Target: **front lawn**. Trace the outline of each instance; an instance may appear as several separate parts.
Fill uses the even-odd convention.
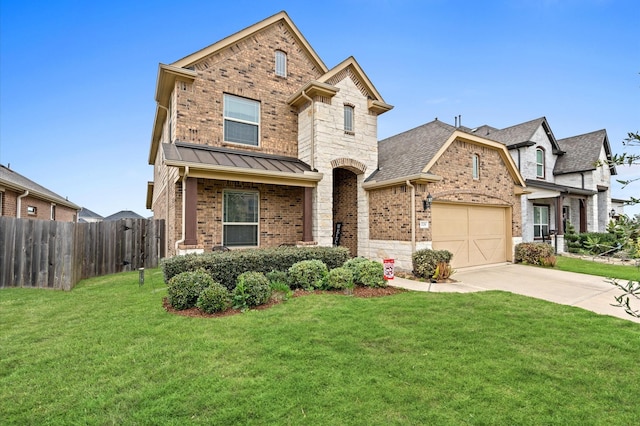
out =
[[[618,265],[592,261],[572,257],[562,256],[557,256],[556,268],[565,271],[575,272],[610,278],[616,278],[620,280],[625,280],[640,281],[640,268],[632,265]]]
[[[139,288],[137,271],[82,281],[72,292],[19,289],[0,289],[0,418],[3,424],[368,424],[595,424],[618,425],[637,424],[640,412],[637,401],[640,372],[633,360],[640,351],[640,325],[576,308],[502,292],[459,294],[405,292],[391,296],[365,299],[341,295],[313,295],[295,298],[267,309],[219,318],[192,318],[168,314],[161,305],[166,292],[160,270],[147,271],[147,283]]]

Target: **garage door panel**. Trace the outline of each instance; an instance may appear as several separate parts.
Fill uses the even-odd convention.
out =
[[[506,261],[505,244],[505,238],[497,237],[499,238],[474,238],[473,241],[472,247],[470,247],[470,258],[475,264],[490,263],[496,263]]]
[[[456,205],[432,205],[432,240],[434,249],[446,249],[453,253],[452,266],[461,267],[501,262],[506,261],[506,209],[501,207]]]
[[[460,261],[468,262],[469,251],[468,240],[466,239],[459,239],[457,240],[444,240],[436,242],[434,241],[432,245],[434,250],[447,250],[453,254],[453,259],[460,259]]]

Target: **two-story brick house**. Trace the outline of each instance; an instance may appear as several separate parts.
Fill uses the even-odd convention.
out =
[[[51,220],[70,222],[76,222],[80,207],[61,196],[4,165],[0,165],[0,216],[5,216],[28,219]]]
[[[520,172],[525,179],[528,191],[522,198],[523,241],[531,241],[549,238],[550,234],[559,234],[558,250],[562,251],[563,247],[562,242],[567,220],[573,224],[577,232],[605,232],[609,220],[612,206],[611,201],[610,178],[616,174],[615,167],[607,165],[606,160],[611,159],[611,150],[605,129],[577,136],[556,140],[546,119],[544,117],[502,129],[497,129],[486,125],[472,130],[475,134],[504,143],[509,150]]]
[[[154,211],[154,217],[167,219],[168,253],[210,250],[213,246],[242,247],[263,247],[302,243],[332,245],[335,218],[341,222],[341,242],[355,255],[365,237],[368,211],[362,187],[364,180],[377,166],[377,116],[390,109],[354,58],[349,58],[329,70],[284,11],[169,65],[160,64],[156,92],[157,109],[153,128],[149,162],[154,165],[154,180],[148,187],[147,206]]]
[[[167,219],[168,254],[210,250],[215,246],[238,247],[264,247],[292,244],[340,245],[348,247],[351,254],[373,258],[395,257],[400,268],[410,269],[411,252],[424,247],[446,248],[454,251],[456,267],[512,259],[513,244],[520,240],[520,195],[524,184],[505,146],[438,121],[377,143],[377,117],[391,109],[352,56],[329,70],[284,11],[169,65],[159,65],[156,94],[157,105],[148,164],[154,165],[154,181],[148,184],[147,205],[157,218]],[[424,204],[429,194],[434,197],[433,206]]]

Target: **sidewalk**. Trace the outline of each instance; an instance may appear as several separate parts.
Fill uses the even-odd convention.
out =
[[[416,291],[447,292],[464,293],[493,290],[499,290],[541,299],[561,304],[583,308],[601,314],[613,316],[634,322],[640,323],[640,319],[631,316],[625,313],[624,309],[611,306],[615,302],[614,297],[620,292],[602,277],[523,265],[506,263],[479,267],[464,268],[457,271],[452,277],[457,283],[435,283],[431,284],[397,277],[389,281],[390,285]]]

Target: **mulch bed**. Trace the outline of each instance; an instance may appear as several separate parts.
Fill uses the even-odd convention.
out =
[[[166,296],[163,300],[163,305],[166,311],[173,314],[181,316],[207,318],[222,317],[239,314],[243,311],[236,309],[228,309],[225,311],[212,314],[208,314],[201,311],[197,307],[183,310],[177,310],[170,306]],[[358,286],[354,288],[352,292],[349,296],[363,298],[382,297],[392,295],[406,291],[395,287],[374,288]],[[344,291],[329,291],[317,290],[313,291],[295,290],[292,297],[301,297],[313,294],[339,294],[346,295]],[[260,310],[267,309],[277,304],[282,303],[282,299],[272,297],[272,299],[267,303],[251,309],[254,310]]]

